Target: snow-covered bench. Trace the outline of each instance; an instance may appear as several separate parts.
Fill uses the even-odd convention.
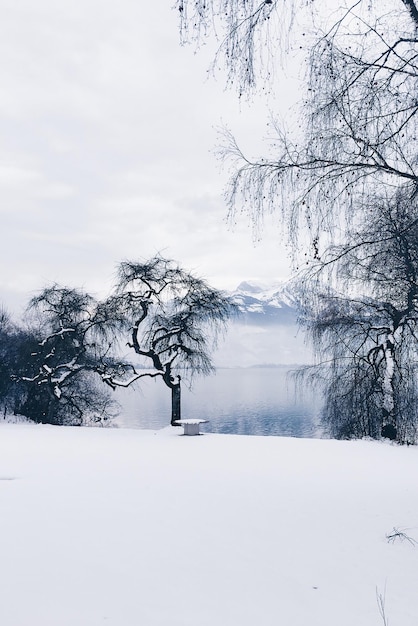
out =
[[[175,424],[180,425],[184,427],[184,435],[200,435],[200,425],[208,422],[208,420],[200,419],[182,419],[174,422]]]

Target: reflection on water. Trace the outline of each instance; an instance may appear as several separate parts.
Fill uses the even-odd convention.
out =
[[[205,418],[210,422],[202,427],[202,432],[251,435],[266,435],[304,437],[317,437],[321,435],[317,419],[320,403],[319,399],[312,391],[296,388],[287,366],[271,368],[218,369],[216,375],[195,380],[192,390],[183,385],[182,392],[182,418]],[[161,380],[147,379],[135,390],[121,390],[117,392],[119,401],[122,405],[121,415],[116,422],[121,427],[160,429],[170,424],[170,391]]]

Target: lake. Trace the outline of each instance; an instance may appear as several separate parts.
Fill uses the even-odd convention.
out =
[[[182,418],[205,418],[210,422],[202,426],[202,432],[249,435],[289,436],[309,438],[322,436],[318,418],[321,403],[319,397],[312,390],[298,388],[289,374],[289,366],[269,367],[218,369],[215,375],[204,378],[196,378],[190,391],[184,383],[182,387]],[[119,427],[159,429],[170,424],[170,406],[171,392],[160,379],[144,379],[139,388],[118,390],[117,397],[122,406],[121,414],[115,422]]]

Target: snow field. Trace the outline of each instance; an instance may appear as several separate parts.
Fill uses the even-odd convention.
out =
[[[198,437],[181,437],[182,428],[153,431],[1,424],[0,431],[0,590],[0,625],[5,626],[354,626],[382,626],[375,593],[385,594],[385,609],[391,626],[416,626],[418,622],[418,547],[407,541],[388,542],[386,535],[396,527],[418,540],[418,449],[365,441],[344,442],[270,437],[247,437],[208,434]]]

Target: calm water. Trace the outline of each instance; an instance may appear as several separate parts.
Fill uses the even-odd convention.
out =
[[[278,436],[313,437],[321,435],[317,419],[320,406],[319,398],[310,391],[297,388],[288,373],[288,368],[218,369],[215,375],[195,380],[192,390],[183,385],[182,390],[182,418],[202,418],[210,421],[202,427],[202,431],[231,434],[274,435]],[[120,390],[117,397],[122,406],[121,414],[116,422],[120,427],[160,429],[170,424],[170,390],[159,380],[145,380],[141,387],[134,390]]]

